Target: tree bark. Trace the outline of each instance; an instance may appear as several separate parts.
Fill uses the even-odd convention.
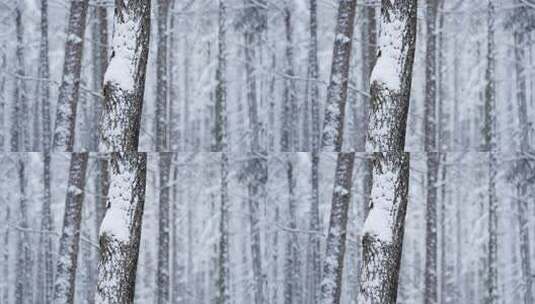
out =
[[[100,259],[98,270],[96,304],[132,303],[134,298],[136,273],[140,242],[142,218],[145,194],[146,172],[146,154],[134,152],[112,152],[110,163],[110,185],[107,203],[107,211],[100,230]]]
[[[169,271],[170,267],[169,260],[169,214],[170,210],[169,205],[169,178],[171,163],[171,156],[169,152],[159,153],[159,204],[158,227],[158,255],[157,278],[157,298],[158,304],[164,304],[170,302],[169,293],[170,286],[169,281]]]
[[[341,0],[339,4],[332,61],[330,81],[327,91],[327,100],[323,125],[321,150],[326,151],[336,151],[340,152],[342,148],[345,108],[347,96],[349,65],[351,55],[354,26],[354,22],[356,10],[356,0]]]
[[[339,153],[338,156],[332,200],[329,230],[326,243],[326,252],[324,261],[321,288],[321,304],[339,304],[340,302],[342,287],[342,278],[346,245],[347,226],[349,205],[350,203],[353,172],[353,168],[355,157],[355,153]]]
[[[56,117],[54,133],[53,146],[54,151],[58,151],[72,152],[73,148],[75,135],[76,115],[79,94],[81,67],[84,43],[84,37],[88,4],[88,0],[78,0],[71,3],[67,35],[67,39],[65,47],[65,56],[63,69],[63,73],[56,110]]]
[[[103,152],[120,151],[137,151],[138,147],[141,115],[143,104],[143,99],[150,30],[150,1],[134,0],[116,1],[116,7],[114,33],[112,40],[112,55],[104,79],[104,93],[105,99],[99,128],[100,134],[99,150]]]
[[[27,156],[23,154],[18,158],[17,170],[19,179],[20,193],[19,191],[20,198],[18,225],[21,231],[18,233],[16,263],[15,288],[15,304],[24,304],[31,303],[32,297],[33,296],[32,289],[28,287],[32,285],[32,255],[30,247],[30,241],[28,233],[26,230],[29,228],[28,219],[28,210],[27,187],[28,181],[26,168]]]
[[[404,150],[407,114],[409,104],[416,35],[416,0],[399,0],[394,2],[382,1],[380,33],[378,41],[379,49],[377,62],[371,76],[371,110],[366,151],[373,152],[372,183],[369,213],[364,226],[362,243],[363,249],[363,262],[361,274],[361,291],[359,297],[359,304],[392,304],[396,302],[403,236],[403,232],[408,195],[409,169],[409,155]]]
[[[60,240],[60,245],[59,254],[56,271],[54,290],[54,303],[63,304],[74,303],[75,281],[78,257],[80,233],[82,214],[82,208],[85,192],[84,191],[88,158],[88,153],[72,153],[69,174],[69,179],[67,191],[66,202],[62,233]]]

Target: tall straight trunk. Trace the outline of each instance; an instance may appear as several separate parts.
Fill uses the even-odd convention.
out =
[[[230,204],[228,190],[229,165],[227,152],[223,152],[221,155],[221,199],[219,231],[220,235],[219,246],[218,271],[218,279],[217,286],[218,291],[217,304],[228,304],[231,302],[230,293],[230,269],[229,236],[229,220]]]
[[[109,164],[109,186],[107,198],[107,210],[101,226],[100,235],[100,260],[98,270],[96,304],[130,303],[134,300],[136,271],[139,250],[146,181],[146,153],[135,153],[138,148],[140,125],[148,51],[150,27],[150,1],[130,0],[116,2],[114,32],[112,43],[112,55],[104,79],[104,105],[100,123],[100,137],[99,150],[104,152],[115,151],[128,151],[126,152],[112,152]]]
[[[59,95],[56,110],[56,116],[54,133],[53,148],[56,151],[72,151],[74,143],[76,119],[76,113],[79,95],[80,79],[84,42],[84,35],[86,24],[86,19],[88,4],[88,0],[79,0],[71,2],[68,25],[62,81],[59,91]]]
[[[67,191],[65,210],[58,258],[57,263],[54,291],[54,303],[63,304],[74,303],[75,281],[78,257],[80,233],[82,214],[82,206],[85,193],[84,191],[88,158],[88,153],[72,153],[69,171],[69,179]]]
[[[365,304],[383,303],[392,304],[396,302],[403,237],[403,232],[408,195],[409,171],[409,155],[404,150],[407,114],[409,103],[416,37],[416,0],[398,0],[393,2],[382,1],[380,33],[378,41],[379,55],[371,77],[371,106],[370,123],[368,131],[367,152],[373,152],[372,183],[369,214],[364,225],[362,245],[363,249],[363,262],[361,274],[361,290],[358,303]]]
[[[230,297],[230,264],[229,241],[229,220],[230,204],[228,191],[229,175],[228,145],[227,126],[227,108],[226,65],[227,61],[226,40],[226,0],[219,0],[218,31],[218,58],[216,74],[215,111],[215,150],[221,152],[221,166],[220,170],[221,178],[220,216],[218,256],[216,265],[218,273],[216,304],[229,304],[231,300]]]
[[[6,96],[7,98],[6,89],[6,75],[2,74],[0,78],[0,151],[4,152],[7,150],[5,146],[6,138],[7,134],[6,133],[6,125],[5,121],[6,117]],[[1,68],[5,71],[7,68],[7,56],[5,52],[2,52],[0,59],[0,64]]]
[[[37,279],[37,295],[36,302],[45,304],[52,303],[54,290],[53,273],[53,237],[44,233],[40,235],[39,244]],[[50,152],[43,152],[43,194],[41,212],[41,231],[53,231],[53,221],[51,211],[51,172],[50,168],[51,162],[51,156]]]
[[[170,253],[169,242],[169,214],[170,210],[169,205],[169,178],[171,162],[171,156],[169,152],[159,153],[159,204],[158,227],[158,255],[157,278],[157,300],[159,304],[164,304],[169,302],[169,290],[170,286],[169,281],[169,257]]]
[[[488,188],[488,252],[487,273],[488,277],[487,286],[487,300],[489,304],[496,304],[499,302],[498,285],[498,262],[497,253],[498,249],[497,238],[498,220],[497,215],[498,203],[496,191],[497,167],[497,142],[496,99],[496,80],[495,71],[496,63],[495,28],[495,9],[493,1],[489,0],[488,5],[488,26],[487,33],[488,37],[487,46],[487,64],[485,78],[486,82],[485,99],[485,125],[484,129],[485,151],[489,151],[489,160],[488,167],[489,171]]]
[[[9,203],[6,204],[5,227],[3,239],[3,246],[4,246],[2,254],[3,264],[2,272],[6,282],[3,285],[2,291],[2,295],[1,295],[3,303],[8,303],[10,296],[10,287],[7,283],[10,277],[10,249],[9,251],[10,245],[10,231],[8,223],[11,221],[11,208]]]
[[[167,113],[168,101],[168,49],[168,38],[169,4],[169,0],[158,0],[158,26],[157,30],[158,34],[157,41],[157,56],[156,60],[157,70],[157,88],[155,120],[156,151],[165,152],[168,147],[167,139],[168,125]],[[161,298],[159,294],[157,298]]]
[[[51,129],[50,106],[49,81],[49,58],[48,35],[48,0],[41,0],[41,14],[40,25],[41,35],[40,39],[39,60],[38,75],[40,79],[39,86],[39,99],[41,104],[42,118],[42,129],[41,133],[42,135],[43,151],[46,152],[50,151],[51,141]]]
[[[318,33],[317,0],[310,0],[310,42],[308,53],[308,71],[310,79],[309,83],[311,114],[311,155],[312,159],[311,164],[311,190],[310,215],[309,230],[320,232],[319,197],[319,169],[320,155],[319,151],[320,147],[320,112],[318,80],[319,76],[318,49]],[[306,259],[306,278],[307,282],[305,286],[306,296],[305,303],[310,304],[315,304],[319,302],[320,296],[319,288],[320,288],[321,265],[320,246],[320,238],[315,235],[310,235],[308,242]]]
[[[520,176],[517,177],[516,185],[519,199],[516,203],[517,208],[516,212],[519,229],[521,269],[523,290],[523,297],[524,303],[532,303],[534,299],[533,292],[533,280],[531,272],[531,264],[530,241],[528,216],[528,204],[527,200],[528,184],[527,180],[529,172],[529,160],[524,159],[530,148],[529,141],[529,130],[526,95],[526,80],[524,63],[526,58],[525,49],[525,33],[522,32],[523,28],[515,28],[514,32],[515,56],[515,66],[517,86],[516,91],[519,124],[518,129],[520,137],[519,141],[520,145],[516,166]]]
[[[311,180],[311,188],[309,230],[316,233],[309,235],[306,257],[306,283],[305,287],[306,295],[305,303],[312,304],[319,303],[320,297],[320,290],[321,262],[320,249],[321,247],[319,234],[321,230],[320,225],[319,202],[319,171],[320,153],[314,150],[311,154],[312,159]]]
[[[325,117],[323,123],[322,138],[321,149],[325,151],[341,151],[342,147],[345,110],[345,106],[347,97],[348,79],[354,27],[354,22],[356,10],[356,0],[341,0],[339,3],[332,61],[330,81],[327,91],[327,98],[325,112]]]
[[[427,158],[427,170],[426,217],[426,232],[425,245],[426,251],[424,281],[424,300],[425,304],[436,304],[438,300],[437,261],[437,183],[439,167],[439,159],[437,143],[437,133],[436,92],[437,86],[436,51],[437,35],[436,30],[438,3],[436,0],[427,0],[426,17],[426,23],[427,27],[426,36],[426,56],[425,60],[426,64],[425,73],[426,80],[425,89],[425,113],[424,117],[425,133],[425,150]]]
[[[294,48],[293,44],[292,9],[289,3],[286,3],[284,10],[284,18],[286,42],[286,49],[285,58],[286,67],[284,85],[284,93],[282,110],[281,141],[281,152],[298,151],[297,112],[297,103],[295,81],[293,78],[295,77]]]
[[[262,264],[262,252],[260,224],[260,214],[261,200],[266,196],[265,189],[265,185],[267,182],[267,164],[263,158],[255,157],[249,161],[249,166],[250,174],[254,180],[248,184],[249,208],[250,218],[252,267],[254,280],[254,302],[257,304],[262,304],[266,302],[264,288],[265,282]]]
[[[12,109],[11,128],[11,152],[26,151],[30,151],[28,131],[28,111],[26,86],[25,77],[25,67],[24,44],[22,14],[21,1],[15,9],[16,43],[16,76],[14,92],[15,102]]]
[[[108,208],[102,223],[100,233],[100,259],[98,268],[96,304],[126,303],[132,303],[134,298],[136,273],[140,241],[145,192],[146,176],[146,154],[134,152],[112,152],[110,162],[110,184],[107,202]]]
[[[295,169],[293,161],[290,157],[287,161],[288,194],[289,198],[288,207],[288,227],[291,231],[288,234],[286,242],[286,248],[284,266],[284,304],[300,303],[301,299],[300,279],[300,270],[299,249],[298,238],[295,230],[297,229],[297,220],[296,216],[297,208],[297,201],[295,192],[296,184]]]
[[[32,297],[32,288],[28,288],[32,285],[32,255],[30,245],[29,234],[27,230],[29,228],[28,219],[28,210],[27,187],[28,180],[26,168],[27,156],[23,154],[23,155],[19,157],[17,169],[19,180],[20,190],[19,221],[18,225],[21,231],[18,234],[16,264],[15,287],[15,304],[22,304],[31,303]]]
[[[121,151],[137,151],[138,147],[141,115],[142,111],[150,28],[150,2],[138,0],[116,1],[114,32],[112,40],[112,55],[104,77],[104,104],[99,126],[100,137],[99,148],[100,152]]]
[[[355,152],[350,153],[340,153],[338,154],[331,208],[329,228],[327,239],[325,259],[322,277],[321,290],[321,304],[339,304],[340,302],[342,287],[342,278],[346,245],[347,226],[349,205],[350,203],[353,172],[353,168],[355,157]]]

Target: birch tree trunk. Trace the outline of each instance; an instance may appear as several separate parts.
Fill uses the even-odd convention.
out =
[[[65,48],[65,56],[63,69],[63,73],[56,110],[56,117],[54,133],[53,147],[54,151],[72,151],[74,143],[76,119],[76,113],[79,94],[81,67],[83,53],[84,39],[84,35],[86,24],[86,19],[88,4],[88,0],[77,0],[71,2],[66,43]]]
[[[85,192],[84,190],[88,157],[88,153],[72,153],[69,174],[69,178],[62,232],[60,242],[59,257],[58,255],[54,291],[54,303],[61,304],[65,304],[74,303],[75,281],[78,257],[80,233],[82,213],[82,208]]]
[[[135,152],[138,148],[140,125],[148,50],[150,27],[150,1],[144,0],[116,1],[114,32],[112,43],[112,55],[104,79],[104,92],[105,100],[100,125],[100,137],[99,150],[104,152],[119,151],[111,153],[109,164],[109,186],[107,198],[107,210],[101,226],[100,235],[100,259],[98,269],[96,304],[129,303],[133,302],[135,291],[135,282],[145,194],[146,174],[146,154]]]
[[[321,288],[321,304],[336,304],[340,303],[342,287],[342,278],[346,245],[347,226],[349,205],[350,204],[353,170],[355,153],[339,153],[338,156],[332,200],[329,229],[327,237],[326,252],[324,261]]]
[[[325,117],[323,122],[322,141],[321,149],[324,151],[341,151],[342,147],[345,110],[347,96],[349,65],[352,47],[352,40],[354,28],[354,22],[356,10],[356,0],[341,0],[339,4],[335,34],[335,38],[332,59],[331,74],[329,84],[327,91],[327,99],[325,111]]]
[[[373,152],[372,183],[369,213],[365,223],[362,243],[363,247],[363,262],[361,274],[361,291],[359,297],[359,304],[392,304],[396,303],[400,262],[403,239],[403,232],[408,195],[409,169],[409,155],[403,152],[406,128],[407,112],[409,104],[416,35],[416,0],[411,0],[382,1],[380,33],[378,41],[379,51],[377,62],[371,76],[371,106],[370,123],[368,131],[367,152]]]
[[[99,148],[100,152],[124,151],[137,151],[138,147],[141,115],[142,110],[150,28],[150,0],[129,0],[116,2],[116,9],[114,31],[112,42],[112,55],[104,79],[104,105],[99,127],[100,137]]]
[[[490,304],[496,304],[499,302],[498,285],[498,260],[497,255],[498,251],[497,236],[498,220],[497,215],[498,203],[496,191],[497,167],[497,142],[496,99],[496,79],[495,70],[496,64],[495,29],[495,9],[493,0],[489,0],[488,5],[487,52],[487,64],[485,78],[486,82],[485,97],[485,127],[484,125],[485,151],[489,151],[489,160],[488,167],[489,171],[488,190],[488,253],[487,272],[488,277],[487,286],[487,297],[486,301]]]
[[[293,151],[297,151],[298,147],[297,126],[297,105],[295,81],[293,78],[295,77],[295,70],[292,25],[292,9],[288,1],[283,9],[286,39],[286,51],[285,55],[286,63],[286,67],[284,85],[284,93],[282,110],[281,139],[281,151],[286,152]]]
[[[145,194],[146,170],[146,154],[134,152],[112,152],[110,163],[110,184],[107,202],[108,207],[100,229],[100,259],[98,268],[96,304],[132,303],[134,298],[136,273],[140,241],[142,218]]]

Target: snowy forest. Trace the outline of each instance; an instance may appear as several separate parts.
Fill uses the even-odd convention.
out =
[[[535,59],[535,0],[0,0],[0,172],[0,304],[111,304],[128,303],[195,304],[535,304]]]

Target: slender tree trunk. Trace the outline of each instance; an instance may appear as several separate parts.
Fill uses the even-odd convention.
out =
[[[496,192],[497,164],[497,154],[496,97],[496,91],[495,68],[496,64],[495,29],[495,9],[493,1],[489,0],[488,5],[488,47],[486,75],[485,122],[484,134],[485,142],[485,151],[489,152],[488,210],[488,232],[489,236],[488,243],[488,260],[487,269],[488,273],[487,290],[487,300],[489,304],[497,304],[499,301],[498,286],[498,266],[497,253],[498,249],[497,238],[498,231],[497,230],[498,221],[497,214],[498,204]]]
[[[219,255],[218,268],[219,272],[218,279],[218,293],[217,304],[229,304],[231,300],[230,297],[230,264],[229,241],[229,219],[230,203],[228,195],[228,176],[229,172],[228,156],[226,152],[222,152],[221,169],[221,198],[220,221],[220,227]]]
[[[65,56],[62,80],[60,88],[56,111],[56,117],[54,133],[53,149],[56,151],[72,151],[74,143],[76,119],[76,113],[79,95],[80,79],[86,21],[86,17],[88,5],[88,0],[78,0],[71,3],[68,28],[65,49]]]
[[[416,35],[416,0],[399,0],[393,2],[383,1],[381,12],[381,30],[378,41],[379,49],[379,56],[371,77],[371,106],[370,123],[368,131],[367,152],[373,152],[372,184],[369,213],[364,226],[363,241],[363,262],[361,274],[361,292],[359,298],[360,304],[391,304],[396,303],[399,272],[403,239],[403,232],[408,194],[409,170],[409,155],[403,152],[406,128],[407,114],[409,104]]]
[[[520,141],[520,147],[518,155],[519,160],[516,165],[520,172],[516,183],[517,191],[519,198],[516,204],[518,210],[516,210],[520,233],[520,254],[524,304],[532,303],[534,299],[533,292],[533,280],[531,272],[531,263],[529,227],[529,223],[527,218],[528,212],[528,184],[527,180],[529,172],[529,160],[524,159],[530,148],[529,145],[529,131],[527,107],[526,96],[526,85],[525,70],[523,62],[525,62],[525,35],[521,29],[515,29],[514,33],[515,53],[515,61],[517,88],[516,96],[518,105],[518,113]]]
[[[60,240],[60,247],[55,280],[54,293],[54,303],[63,304],[74,303],[75,281],[78,257],[82,212],[82,206],[85,192],[84,192],[88,154],[86,153],[72,153],[69,174],[69,181],[67,191],[66,204],[62,232]]]
[[[436,53],[437,31],[436,27],[437,19],[438,2],[434,0],[427,0],[427,18],[426,23],[427,27],[426,38],[426,66],[425,73],[426,77],[425,108],[425,148],[427,159],[427,183],[426,206],[426,247],[425,272],[424,276],[425,280],[424,302],[427,304],[436,304],[438,300],[437,265],[437,189],[437,183],[439,167],[439,159],[437,143],[437,134],[436,92],[437,84]]]
[[[354,22],[356,10],[356,0],[341,0],[339,4],[332,61],[330,81],[328,86],[325,116],[323,123],[322,140],[321,148],[325,151],[341,151],[342,147],[345,110],[345,106],[347,97],[348,79],[354,27]]]
[[[284,85],[284,103],[282,108],[281,143],[281,152],[298,151],[297,112],[297,103],[295,81],[293,78],[295,77],[294,49],[293,44],[292,9],[289,3],[286,3],[284,10],[284,19],[286,39],[286,51],[285,55],[286,63],[286,67]]]
[[[338,155],[331,209],[329,229],[327,239],[325,259],[321,287],[321,304],[336,304],[340,303],[342,287],[342,278],[346,245],[348,213],[351,195],[353,168],[355,156],[354,152],[350,153],[339,153]]]
[[[287,162],[287,172],[289,196],[287,221],[290,231],[287,236],[284,266],[284,304],[300,303],[302,299],[301,294],[300,279],[301,281],[300,268],[300,261],[299,254],[300,250],[296,231],[297,227],[297,220],[296,216],[297,208],[297,200],[295,192],[296,188],[296,181],[294,161],[289,154]]]
[[[320,249],[321,247],[319,234],[321,231],[320,225],[319,202],[319,169],[320,153],[316,151],[311,153],[312,160],[311,181],[310,215],[309,230],[318,234],[311,234],[308,241],[307,252],[306,278],[307,282],[305,286],[306,296],[306,303],[313,304],[319,303],[320,297],[320,290],[321,262]]]
[[[156,151],[165,152],[168,147],[167,138],[168,126],[167,112],[168,100],[168,83],[167,79],[168,75],[168,38],[169,4],[169,0],[158,0],[158,24],[157,59],[157,94],[155,120]]]
[[[169,290],[170,286],[169,281],[169,257],[170,253],[169,242],[169,214],[170,210],[169,205],[169,178],[171,162],[171,156],[169,152],[165,152],[163,153],[159,153],[159,193],[158,238],[158,256],[157,279],[157,300],[159,304],[164,304],[169,302]]]
[[[32,285],[32,255],[30,247],[30,241],[27,229],[29,228],[28,219],[28,203],[26,186],[28,182],[26,168],[27,156],[24,154],[19,157],[17,169],[18,173],[20,189],[19,221],[18,226],[21,231],[18,233],[15,282],[15,304],[24,304],[31,303],[32,297],[32,288],[28,288]]]
[[[11,152],[30,151],[29,135],[28,128],[28,111],[26,86],[25,77],[25,67],[24,44],[22,14],[21,2],[20,1],[15,10],[16,42],[16,71],[15,90],[14,94],[15,98],[15,103],[12,108],[11,141]]]

